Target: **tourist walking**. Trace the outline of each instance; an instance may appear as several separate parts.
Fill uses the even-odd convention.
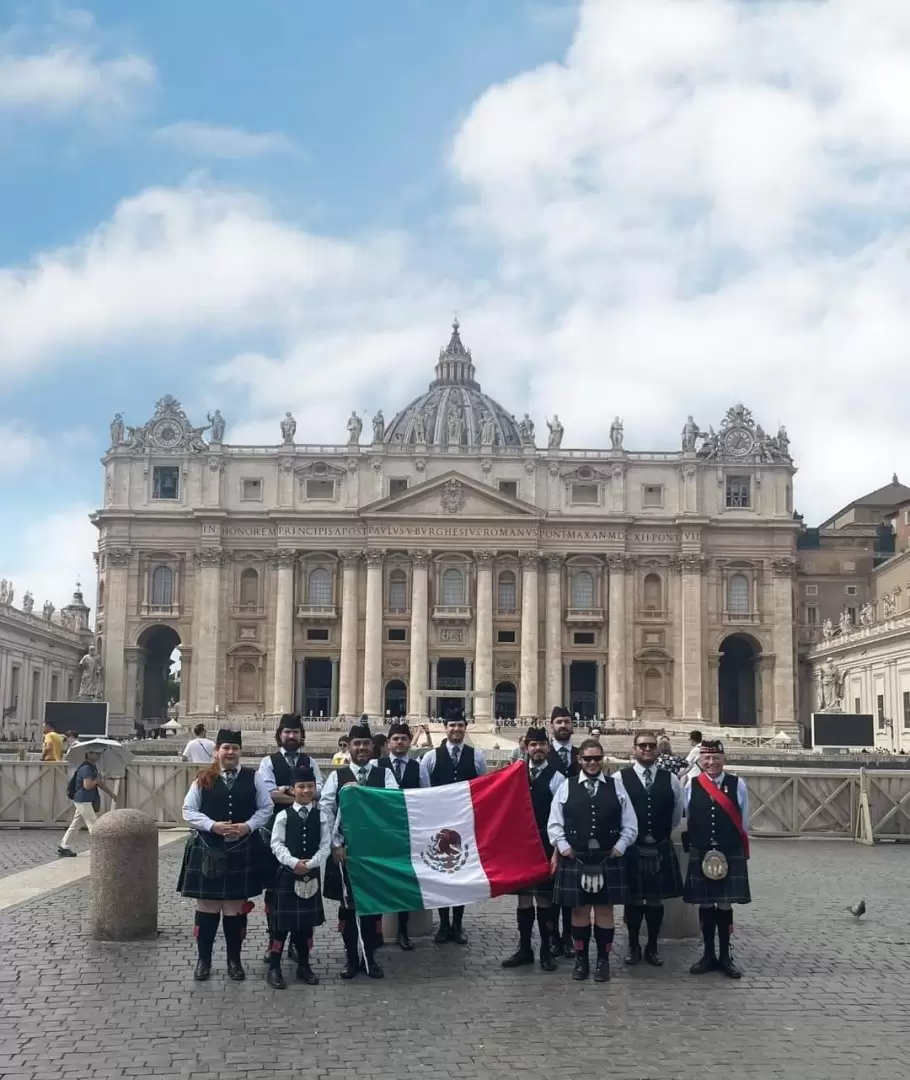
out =
[[[187,743],[181,756],[186,761],[198,764],[211,764],[214,758],[215,742],[207,737],[205,725],[200,723],[193,728],[194,738]]]
[[[68,784],[67,793],[72,800],[74,809],[72,821],[66,831],[57,850],[57,855],[61,857],[75,857],[77,853],[70,846],[78,833],[84,828],[91,834],[94,828],[100,808],[100,792],[103,792],[113,799],[115,794],[100,780],[97,764],[101,756],[101,751],[86,751],[84,761],[78,765]]]

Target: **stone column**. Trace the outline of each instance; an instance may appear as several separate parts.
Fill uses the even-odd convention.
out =
[[[194,604],[193,611],[193,645],[195,665],[194,694],[194,714],[209,717],[214,717],[217,700],[221,579],[221,568],[225,556],[220,548],[200,548],[195,554]]]
[[[709,685],[708,689],[709,705],[707,718],[714,724],[720,724],[719,709],[719,667],[721,659],[721,653],[715,653],[707,656]]]
[[[524,554],[521,558],[522,576],[520,670],[519,705],[519,716],[530,721],[538,716],[539,706],[539,645],[538,552]]]
[[[273,667],[273,685],[271,711],[277,714],[293,711],[293,641],[294,595],[296,557],[293,551],[279,553],[272,563],[277,571],[276,606]]]
[[[773,578],[771,611],[773,648],[775,656],[774,673],[774,701],[773,716],[768,709],[763,717],[763,726],[782,726],[796,723],[795,705],[794,652],[794,620],[793,583],[796,567],[795,558],[785,557],[772,561]]]
[[[358,592],[361,552],[342,552],[342,567],[341,639],[340,646],[340,663],[338,689],[338,712],[343,716],[352,717],[357,711],[358,639],[359,619]]]
[[[562,646],[563,612],[561,590],[564,555],[551,554],[546,557],[547,569],[546,582],[545,633],[545,700],[544,705],[545,715],[549,716],[554,706],[563,704],[562,683]]]
[[[775,657],[763,655],[756,658],[756,665],[757,669],[755,673],[756,691],[755,695],[756,705],[756,727],[767,727],[773,725],[772,713],[774,702],[773,688],[774,684]]]
[[[132,691],[126,684],[127,614],[129,610],[129,569],[132,553],[128,547],[113,547],[104,549],[105,610],[102,659],[104,675],[104,692],[109,703],[112,731],[122,728],[127,709],[127,702]],[[21,706],[25,699],[25,688],[21,683],[19,689],[20,708],[18,714],[20,718],[25,714]],[[80,676],[76,674],[74,692],[78,694]],[[19,679],[24,680],[26,675],[21,671]]]
[[[610,719],[621,720],[627,719],[626,686],[625,611],[626,588],[625,575],[627,557],[623,554],[613,554],[606,557],[609,568],[608,662],[608,715]]]
[[[474,717],[479,723],[491,722],[493,709],[492,693],[493,689],[493,564],[496,552],[479,551],[474,553],[477,570],[477,585],[475,641],[474,687],[480,696],[474,699]]]
[[[382,716],[382,639],[383,617],[383,565],[384,551],[368,551],[363,554],[367,565],[365,646],[364,667],[363,713],[367,714],[371,720]]]
[[[598,661],[596,669],[596,714],[598,719],[605,714],[605,703],[604,699],[605,691],[605,665]]]
[[[474,687],[473,661],[470,659],[465,659],[465,691],[472,691]],[[467,722],[471,722],[474,718],[474,698],[465,698],[465,718]]]
[[[702,572],[706,560],[698,553],[683,553],[678,558],[677,564],[680,572],[680,610],[678,623],[680,634],[680,677],[682,681],[681,703],[684,718],[695,721],[701,717],[704,708],[702,679],[703,665],[703,633]]]
[[[338,715],[339,686],[339,658],[333,656],[330,661],[331,663],[331,686],[330,709],[330,715],[334,717]]]
[[[424,695],[427,689],[428,667],[428,571],[430,552],[420,550],[412,552],[410,651],[408,690],[408,715],[415,723],[423,722],[427,705]]]
[[[569,708],[570,689],[571,683],[571,660],[563,660],[562,665],[562,679],[560,703]]]

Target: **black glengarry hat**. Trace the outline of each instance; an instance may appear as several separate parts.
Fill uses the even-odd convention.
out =
[[[546,730],[542,727],[533,726],[528,728],[525,738],[525,743],[534,742],[542,742],[549,743],[549,736]]]
[[[314,771],[310,768],[304,767],[299,767],[292,770],[290,781],[292,786],[298,783],[316,783]]]
[[[241,732],[225,728],[221,728],[218,732],[216,739],[216,747],[225,744],[231,744],[242,748],[242,739]]]

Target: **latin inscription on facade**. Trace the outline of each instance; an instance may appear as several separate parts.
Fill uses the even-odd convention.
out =
[[[567,528],[506,525],[407,524],[377,523],[355,524],[295,524],[285,525],[225,525],[221,532],[225,538],[252,539],[365,539],[371,538],[429,540],[463,539],[470,540],[569,541],[621,543],[625,540],[638,545],[675,545],[679,540],[679,534],[670,530],[633,530],[627,533],[624,529],[571,527]],[[217,535],[218,525],[203,523],[202,535]],[[698,540],[698,534],[685,532],[684,540]]]

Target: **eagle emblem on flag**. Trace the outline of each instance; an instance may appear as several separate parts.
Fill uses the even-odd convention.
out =
[[[432,869],[440,873],[453,874],[462,869],[469,857],[470,845],[463,843],[459,833],[451,829],[442,829],[433,836],[421,856],[424,863]]]

